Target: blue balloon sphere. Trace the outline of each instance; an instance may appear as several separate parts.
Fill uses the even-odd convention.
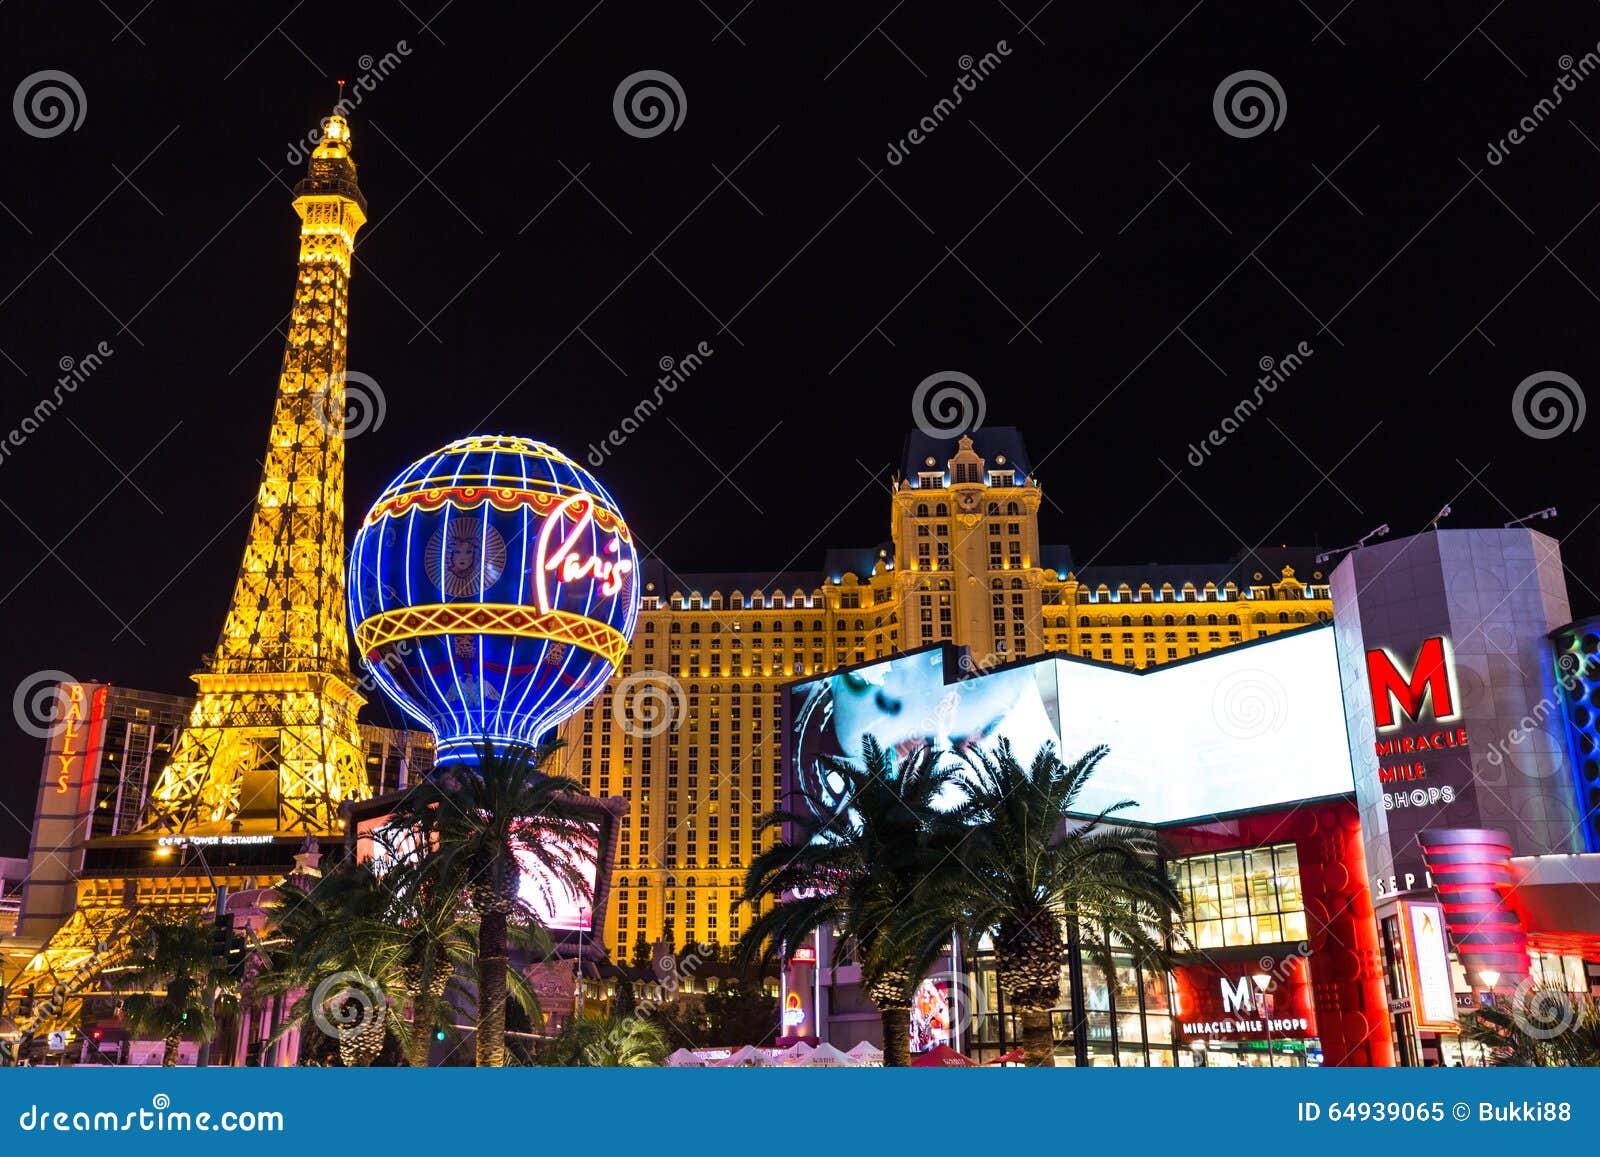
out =
[[[551,445],[524,438],[496,435],[460,439],[412,464],[381,493],[353,539],[348,574],[350,616],[359,653],[374,679],[401,707],[435,733],[438,763],[472,762],[484,741],[533,744],[595,697],[624,658],[638,615],[637,557],[631,534],[615,501],[591,474]]]

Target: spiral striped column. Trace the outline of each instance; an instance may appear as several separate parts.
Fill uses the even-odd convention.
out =
[[[1470,979],[1476,982],[1484,969],[1491,969],[1506,978],[1519,978],[1528,975],[1527,937],[1519,916],[1506,904],[1506,895],[1512,884],[1510,864],[1512,849],[1510,838],[1506,832],[1481,829],[1433,829],[1419,835],[1425,862],[1445,913],[1446,923]]]

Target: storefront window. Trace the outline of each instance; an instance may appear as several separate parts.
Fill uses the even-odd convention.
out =
[[[1116,1008],[1120,1011],[1130,1010],[1137,1013],[1140,1007],[1140,988],[1139,971],[1131,963],[1118,960],[1115,967]]]
[[[1292,843],[1263,848],[1191,857],[1171,862],[1170,868],[1183,901],[1185,919],[1196,946],[1202,949],[1298,941],[1306,938],[1307,932],[1296,848]]]
[[[1586,993],[1589,988],[1584,961],[1581,956],[1567,956],[1548,952],[1536,951],[1530,953],[1530,974],[1535,983],[1571,992]]]
[[[1123,1066],[1176,1065],[1169,975],[1164,970],[1143,968],[1116,940],[1110,943],[1109,960],[1074,940],[1072,963],[1062,971],[1060,998],[1051,1016],[1058,1065]],[[990,1060],[1020,1044],[1020,1025],[998,984],[992,946],[981,943],[970,965],[977,980],[979,1006],[963,1048],[977,1060]],[[1080,1022],[1072,1000],[1075,967],[1078,971],[1085,1005]]]

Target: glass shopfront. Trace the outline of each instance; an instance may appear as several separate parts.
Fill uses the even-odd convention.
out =
[[[1180,896],[1190,940],[1174,973],[1180,1005],[1178,1063],[1186,1067],[1300,1067],[1322,1063],[1305,954],[1307,923],[1296,844],[1286,843],[1195,855],[1169,861],[1168,868]]]
[[[1292,842],[1272,846],[1190,857],[1173,861],[1169,867],[1183,900],[1184,912],[1194,946],[1201,950],[1306,940],[1307,929],[1296,848]]]
[[[1057,1066],[1132,1067],[1171,1067],[1180,1063],[1173,1018],[1173,1004],[1168,976],[1163,970],[1143,968],[1129,953],[1112,953],[1110,970],[1086,957],[1078,938],[1069,934],[1069,963],[1061,973],[1059,1002],[1052,1012]],[[991,942],[985,936],[971,962],[977,989],[977,1008],[965,1051],[983,1063],[1021,1046],[1021,1019],[1007,1005],[999,985]]]

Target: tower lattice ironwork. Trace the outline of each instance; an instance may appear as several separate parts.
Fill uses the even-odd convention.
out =
[[[357,728],[357,712],[364,701],[350,672],[344,587],[344,460],[348,290],[355,234],[366,221],[366,202],[359,188],[347,121],[337,110],[328,120],[292,203],[301,220],[296,286],[262,476],[238,579],[216,650],[196,675],[199,699],[153,792],[146,826],[181,832],[215,830],[334,833],[340,829],[339,804],[370,795]]]

